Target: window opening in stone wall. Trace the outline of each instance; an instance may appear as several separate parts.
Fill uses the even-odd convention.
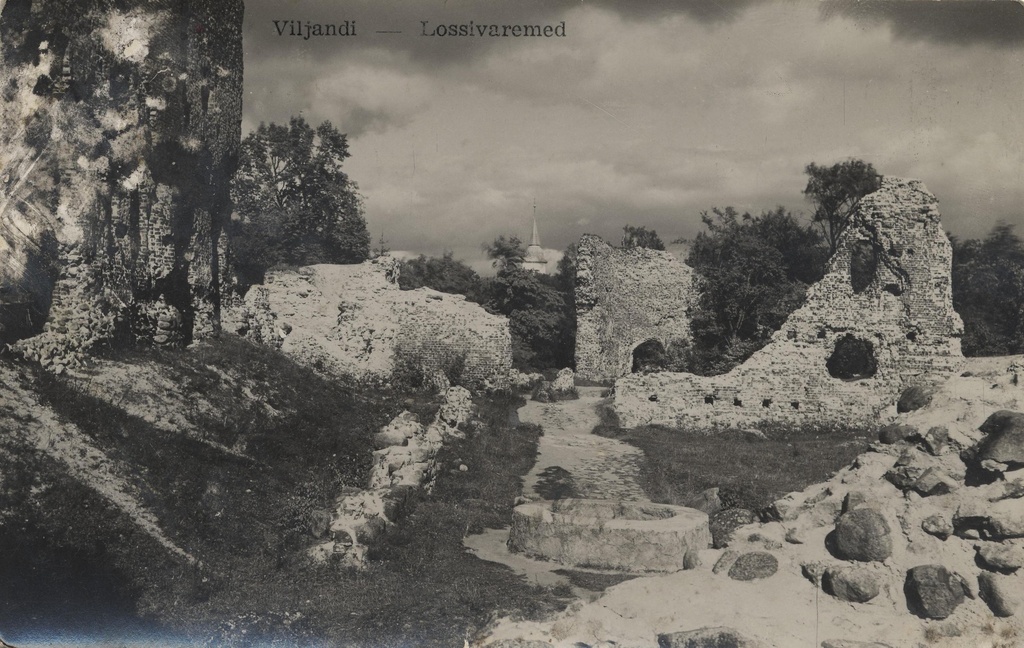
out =
[[[797,334],[796,330],[788,330],[787,333],[787,339],[790,340],[794,340],[797,338]]]
[[[791,401],[791,406],[794,410],[798,410],[801,404],[797,401]]]
[[[633,350],[631,373],[650,373],[664,370],[667,363],[667,358],[665,348],[659,340],[653,339],[644,342],[639,345]]]
[[[819,329],[817,333],[817,339],[825,339],[826,337],[826,330],[824,329]]]
[[[742,407],[743,403],[741,399],[737,397],[733,399],[733,405],[738,407]]]
[[[869,341],[847,334],[837,342],[833,351],[826,363],[826,367],[831,377],[847,380],[855,380],[873,377],[877,370],[877,361],[875,356],[873,344]]]
[[[873,245],[866,241],[858,241],[852,246],[850,264],[850,274],[851,286],[855,295],[863,292],[873,281],[877,272],[878,258],[877,251]]]
[[[706,395],[704,399],[705,404],[709,404],[713,405],[715,401],[715,397],[712,395]]]
[[[889,293],[895,296],[899,296],[903,294],[903,289],[899,284],[893,283],[889,283],[884,286],[884,290]]]
[[[908,340],[912,342],[916,342],[918,333],[916,332],[918,331],[911,331],[906,334],[907,341]]]
[[[762,402],[762,407],[766,408],[770,407],[772,403],[772,399],[763,399]]]

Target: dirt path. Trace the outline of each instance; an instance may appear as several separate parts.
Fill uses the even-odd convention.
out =
[[[544,429],[539,441],[537,462],[524,479],[523,495],[530,499],[550,499],[554,496],[637,501],[648,501],[639,483],[639,468],[642,451],[623,442],[594,435],[592,431],[600,421],[597,409],[602,400],[600,387],[579,388],[580,396],[578,400],[545,403],[530,401],[517,411],[520,421],[539,425]],[[464,538],[464,545],[482,559],[506,565],[538,585],[554,586],[569,584],[560,564],[537,560],[509,552],[506,545],[509,533],[508,528],[487,530]],[[574,587],[577,596],[590,601],[598,594]],[[598,573],[610,572],[580,568],[575,571]]]
[[[574,496],[583,498],[643,501],[648,500],[639,484],[639,468],[642,451],[623,442],[594,435],[592,431],[599,422],[597,407],[600,402],[601,387],[580,388],[580,399],[553,403],[529,402],[517,411],[521,422],[541,425],[544,435],[540,438],[537,463],[524,479],[524,496],[533,499],[549,499],[554,490],[563,496]],[[567,492],[570,483],[572,492]]]

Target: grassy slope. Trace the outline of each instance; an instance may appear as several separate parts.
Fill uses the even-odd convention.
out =
[[[647,426],[626,430],[617,427],[611,418],[606,417],[606,422],[596,429],[596,433],[625,441],[642,449],[646,457],[641,468],[642,487],[653,501],[672,504],[682,504],[706,489],[718,487],[724,505],[759,511],[785,494],[825,480],[865,450],[869,442],[877,438],[876,429],[845,429],[810,426],[801,427],[774,425],[760,427],[768,439],[761,439],[734,429],[725,429],[709,433],[697,430],[680,430],[657,426]]]
[[[5,597],[0,603],[0,625],[40,605],[60,591],[77,592],[78,604],[91,597],[94,604],[115,599],[119,607],[132,604],[177,626],[214,629],[219,642],[237,638],[242,627],[304,643],[383,645],[459,643],[469,627],[482,626],[494,610],[538,612],[554,604],[502,567],[477,560],[465,552],[460,541],[466,531],[507,522],[521,476],[534,462],[537,430],[520,429],[507,417],[514,401],[497,399],[486,403],[479,431],[445,453],[449,465],[468,464],[470,471],[446,473],[407,521],[390,531],[370,571],[359,573],[309,564],[303,550],[315,541],[308,529],[312,512],[326,510],[342,486],[363,484],[370,462],[370,435],[403,405],[432,414],[431,404],[323,380],[278,353],[230,338],[186,352],[131,352],[112,357],[112,363],[143,364],[178,386],[182,396],[215,405],[187,412],[192,437],[125,412],[116,399],[66,377],[35,373],[32,387],[63,420],[72,422],[121,467],[169,537],[203,562],[197,568],[170,557],[88,488],[64,476],[58,464],[29,451],[7,464],[0,507],[22,519],[19,535],[5,535],[1,548],[14,559],[0,565],[3,574],[32,592],[34,597]],[[221,452],[203,441],[212,441],[239,452]],[[278,415],[268,415],[261,403],[268,403]]]

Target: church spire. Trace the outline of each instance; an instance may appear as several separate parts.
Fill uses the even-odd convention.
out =
[[[532,237],[530,245],[540,247],[540,242],[537,224],[536,215],[536,204],[534,201],[533,210],[533,224]]]

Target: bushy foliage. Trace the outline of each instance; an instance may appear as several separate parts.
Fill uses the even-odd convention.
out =
[[[817,165],[812,162],[805,167],[805,172],[808,176],[808,182],[803,192],[812,202],[815,208],[812,219],[820,228],[828,245],[829,253],[834,254],[837,248],[839,239],[848,228],[861,198],[875,191],[880,187],[881,177],[871,164],[857,159],[851,159],[845,162],[835,164],[830,167]]]
[[[699,275],[699,299],[692,319],[693,343],[688,370],[698,374],[711,375],[728,371],[765,344],[793,310],[802,305],[807,286],[822,278],[827,254],[821,235],[811,227],[803,225],[782,207],[755,216],[727,207],[700,214],[706,229],[693,240],[687,262]]]
[[[316,263],[358,263],[368,258],[370,241],[356,184],[342,171],[342,163],[349,156],[347,140],[328,120],[314,129],[300,117],[293,117],[288,125],[262,124],[241,141],[239,167],[232,182],[231,194],[236,214],[228,230],[232,240],[234,270],[245,284],[262,281],[264,271],[276,265],[306,265]]]
[[[487,309],[509,317],[512,340],[514,366],[523,371],[534,371],[548,368],[573,366],[575,326],[574,268],[574,251],[570,250],[560,262],[558,272],[554,277],[525,270],[520,265],[525,252],[520,241],[516,236],[507,239],[503,236],[484,246],[498,270],[497,276],[486,283]]]
[[[636,226],[626,225],[623,229],[623,235],[621,245],[624,248],[633,248],[638,247],[664,251],[665,246],[655,230],[651,229],[649,230],[643,226],[638,227]]]
[[[401,263],[399,278],[399,287],[404,290],[426,287],[445,293],[465,295],[468,300],[480,303],[485,301],[484,283],[478,274],[462,261],[455,259],[452,252],[448,251],[441,257],[429,257],[422,255],[415,259],[406,260]]]
[[[954,308],[961,316],[964,322],[963,352],[969,356],[1003,355],[1024,353],[1024,241],[1015,233],[1012,225],[1000,222],[984,239],[952,240],[953,248],[952,287]]]

